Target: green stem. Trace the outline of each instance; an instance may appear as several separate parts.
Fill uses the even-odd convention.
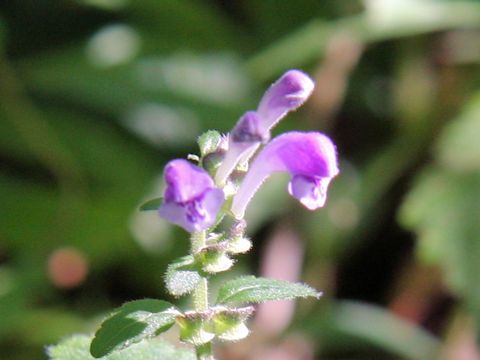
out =
[[[208,302],[208,279],[203,277],[199,282],[193,293],[193,302],[194,310],[197,311],[203,311],[207,310],[209,305]]]
[[[195,311],[204,311],[209,308],[208,293],[208,280],[206,277],[202,277],[202,278],[195,289],[193,293],[193,306]],[[201,250],[205,246],[206,242],[206,235],[205,230],[201,232],[193,233],[191,239],[192,250],[192,254],[195,254]],[[211,343],[210,342],[196,347],[196,354],[198,360],[215,360],[213,355]]]
[[[211,343],[208,343],[197,347],[196,350],[197,359],[200,360],[215,360],[213,356]]]
[[[206,244],[206,233],[205,231],[202,231],[198,232],[192,233],[191,238],[191,251],[193,255],[194,255],[200,251]]]
[[[203,277],[197,286],[193,294],[193,303],[195,311],[202,311],[207,310],[209,306],[208,301],[208,278]],[[212,349],[211,342],[198,346],[196,346],[196,354],[198,360],[215,360],[213,354]]]

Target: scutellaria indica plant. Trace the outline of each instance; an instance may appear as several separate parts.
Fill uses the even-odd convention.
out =
[[[198,359],[213,360],[212,340],[237,341],[249,335],[246,321],[254,312],[253,304],[273,300],[283,300],[304,297],[319,297],[321,293],[304,284],[247,276],[224,282],[219,289],[214,302],[210,304],[209,279],[218,273],[228,271],[234,264],[234,257],[249,251],[252,245],[246,234],[245,212],[256,191],[275,172],[286,172],[291,176],[287,191],[310,211],[324,206],[330,181],[339,173],[335,146],[327,136],[318,132],[288,132],[270,140],[270,130],[289,112],[297,109],[308,99],[314,88],[314,82],[304,73],[297,70],[289,70],[267,90],[256,111],[246,111],[228,135],[222,135],[215,131],[209,131],[199,137],[200,155],[169,161],[164,170],[165,190],[162,198],[154,199],[144,204],[140,210],[156,210],[162,219],[181,227],[190,233],[191,253],[169,264],[165,277],[166,290],[175,297],[191,295],[193,308],[187,312],[163,300],[143,299],[125,304],[104,321],[91,343],[90,353],[97,358],[122,349],[143,339],[156,336],[176,324],[180,330],[180,340],[194,346]]]

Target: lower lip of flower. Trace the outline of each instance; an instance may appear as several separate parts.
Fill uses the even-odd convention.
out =
[[[295,175],[292,179],[289,184],[288,190],[290,194],[301,202],[304,206],[310,210],[314,210],[320,207],[323,207],[326,201],[328,182],[329,184],[330,179],[326,178],[315,177],[299,175]]]
[[[194,223],[200,221],[204,221],[207,215],[207,214],[206,210],[202,207],[200,199],[195,199],[183,204],[183,205],[185,209],[185,215],[188,221]]]

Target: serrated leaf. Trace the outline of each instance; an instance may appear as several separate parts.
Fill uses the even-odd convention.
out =
[[[139,208],[140,211],[147,211],[158,210],[158,209],[161,205],[163,200],[162,196],[158,198],[152,199],[142,204]]]
[[[171,345],[165,342],[156,340],[143,341],[128,348],[106,356],[103,360],[155,360],[159,359],[166,360],[194,360],[195,356],[192,352],[184,349],[176,349]],[[91,360],[95,359],[89,354],[89,345],[92,337],[84,335],[76,335],[65,339],[56,345],[49,346],[46,351],[50,360]]]
[[[177,260],[168,266],[165,278],[165,284],[169,293],[175,296],[182,296],[191,293],[195,288],[201,278],[199,274],[195,269],[193,256],[186,256]]]
[[[169,329],[174,323],[178,313],[173,305],[165,301],[152,299],[145,299],[130,302],[125,304],[112,316],[108,318],[102,323],[101,327],[96,333],[90,347],[90,351],[93,356],[97,358],[106,355],[114,350],[119,350],[127,347],[146,338],[155,336]]]
[[[217,131],[213,130],[209,130],[198,137],[198,143],[200,150],[201,155],[204,156],[210,153],[212,153],[216,151],[220,143],[222,135]]]
[[[217,302],[221,304],[234,303],[259,303],[274,300],[288,300],[298,298],[313,297],[318,298],[322,295],[314,289],[307,285],[298,283],[291,283],[286,281],[264,278],[257,278],[253,276],[245,276],[225,283],[219,290]]]

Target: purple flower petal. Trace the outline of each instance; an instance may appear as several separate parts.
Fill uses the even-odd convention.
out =
[[[263,171],[287,171],[292,174],[309,175],[321,177],[332,177],[338,174],[337,159],[335,147],[330,138],[323,134],[318,132],[289,132],[279,136],[270,143],[258,157],[257,161],[263,161],[266,165]]]
[[[271,85],[261,100],[257,112],[263,120],[262,124],[264,129],[269,130],[290,111],[295,110],[305,102],[311,94],[314,88],[314,84],[310,77],[304,73],[298,70],[288,70],[281,78]]]
[[[249,154],[251,156],[261,142],[268,140],[268,131],[266,135],[260,131],[261,120],[255,111],[248,111],[241,117],[229,135],[228,144],[228,150],[226,153],[222,163],[215,174],[215,179],[218,184],[224,184],[228,177],[242,159],[244,157]]]
[[[301,175],[295,175],[289,183],[288,190],[290,194],[301,202],[304,206],[310,210],[314,210],[320,207],[323,207],[326,201],[328,185],[331,179],[329,178],[321,178],[309,177]]]
[[[187,161],[182,159],[177,159],[169,162],[166,166],[164,171],[164,175],[167,186],[165,194],[165,199],[168,201],[172,201],[180,203],[185,202],[202,194],[206,189],[214,187],[214,183],[210,176],[204,170],[199,167],[194,165]]]
[[[213,181],[206,171],[182,159],[178,159],[170,162],[166,166],[164,175],[166,183],[166,188],[164,197],[164,201],[159,210],[159,215],[168,221],[178,225],[190,232],[200,231],[206,229],[215,223],[216,217],[224,202],[224,195],[222,190],[215,187]]]
[[[233,143],[250,145],[248,144],[259,142],[263,142],[269,139],[269,134],[262,131],[261,126],[262,120],[256,111],[248,111],[241,117],[235,126],[232,130],[229,138]]]
[[[267,145],[254,161],[251,167],[233,200],[231,209],[236,218],[243,218],[246,207],[253,196],[263,182],[274,172],[288,172],[292,177],[289,187],[290,194],[300,200],[308,209],[315,209],[324,205],[326,197],[326,191],[329,183],[338,173],[337,160],[335,146],[327,136],[317,132],[304,133],[300,132],[289,132],[276,138]]]
[[[271,85],[261,100],[257,111],[250,111],[244,114],[230,133],[228,150],[224,159],[215,176],[217,184],[224,184],[232,171],[234,170],[238,163],[247,162],[262,143],[267,141],[270,137],[270,129],[284,117],[288,112],[296,109],[305,102],[312,92],[314,87],[313,81],[305,74],[298,70],[288,70],[281,78]]]

